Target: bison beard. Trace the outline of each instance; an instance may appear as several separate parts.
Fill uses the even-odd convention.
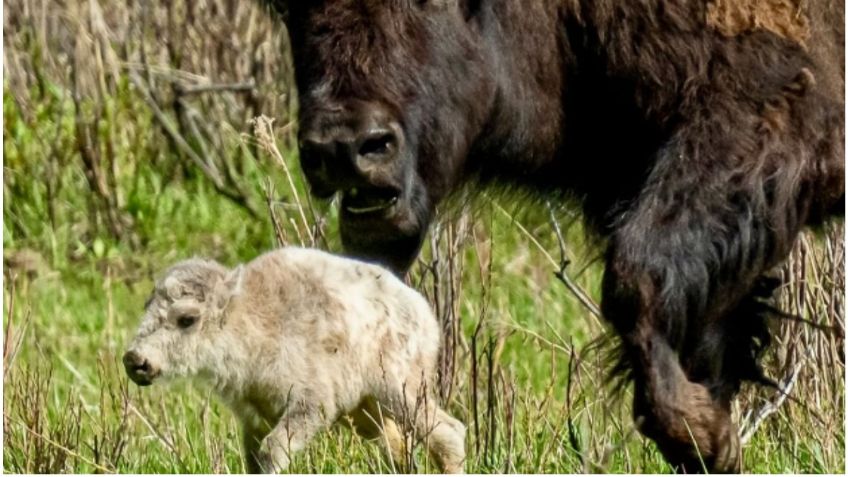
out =
[[[684,471],[740,471],[741,451],[729,405],[743,380],[764,381],[757,360],[768,339],[766,302],[777,285],[764,275],[786,258],[801,228],[844,214],[843,3],[839,1],[750,0],[739,3],[660,0],[629,2],[618,0],[444,0],[428,2],[384,2],[373,0],[326,0],[302,3],[279,0],[268,3],[287,14],[303,118],[302,137],[320,136],[325,144],[356,144],[371,132],[348,125],[371,123],[379,111],[393,111],[392,124],[400,124],[403,150],[384,157],[382,168],[352,168],[361,153],[327,156],[322,166],[351,171],[335,184],[321,179],[310,180],[315,190],[345,190],[349,183],[379,185],[374,177],[403,185],[402,215],[418,220],[404,233],[390,221],[352,222],[342,216],[342,236],[349,251],[405,271],[416,255],[435,204],[463,182],[521,185],[548,199],[553,192],[579,198],[587,220],[607,246],[602,309],[621,341],[618,373],[634,383],[634,415],[643,433],[654,440],[670,463]],[[358,110],[333,123],[324,111],[349,111],[353,97]]]

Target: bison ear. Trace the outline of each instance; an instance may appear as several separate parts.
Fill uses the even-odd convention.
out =
[[[233,298],[241,294],[243,289],[244,273],[244,269],[243,265],[239,265],[233,270],[228,273],[216,288],[216,305],[219,309],[223,309],[227,307]]]

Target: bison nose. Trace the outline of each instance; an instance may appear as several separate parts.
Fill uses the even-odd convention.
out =
[[[395,133],[389,129],[380,128],[368,131],[360,137],[356,147],[357,155],[357,159],[365,159],[373,161],[383,161],[394,157],[397,147],[397,137]]]
[[[306,132],[302,134],[300,142],[300,159],[303,170],[310,182],[314,195],[327,198],[337,191],[364,185],[371,182],[372,177],[379,174],[379,170],[392,163],[398,154],[400,144],[399,134],[389,127],[369,127],[355,132],[346,128],[341,128],[334,134],[328,135]]]
[[[329,167],[351,164],[359,168],[368,168],[367,162],[383,162],[393,158],[397,149],[397,135],[391,130],[387,128],[377,128],[368,130],[357,136],[339,135],[335,137],[320,137],[316,135],[304,135],[300,142],[300,152],[301,164],[304,170],[312,171]]]
[[[137,384],[143,386],[150,385],[155,377],[160,373],[151,365],[149,361],[134,351],[128,351],[123,357],[123,363],[128,376]]]

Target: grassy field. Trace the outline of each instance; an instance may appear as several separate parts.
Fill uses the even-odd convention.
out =
[[[225,0],[128,2],[112,0],[49,2],[4,0],[3,195],[4,296],[3,468],[5,472],[242,473],[237,421],[207,390],[185,383],[141,389],[126,379],[119,361],[157,274],[174,261],[193,256],[210,257],[232,266],[283,243],[339,250],[334,204],[313,203],[306,192],[292,147],[293,113],[285,36],[251,3]],[[605,383],[603,352],[590,344],[605,331],[592,309],[598,299],[601,268],[572,208],[518,207],[512,200],[496,195],[474,202],[472,214],[451,207],[435,227],[409,281],[430,298],[445,329],[446,345],[440,372],[440,394],[451,412],[469,426],[467,472],[485,473],[669,472],[654,445],[637,435],[630,420],[629,391],[616,398]],[[784,309],[819,324],[822,329],[791,321],[774,321],[775,342],[765,359],[771,375],[792,384],[790,398],[782,402],[768,389],[746,388],[734,406],[745,430],[755,430],[745,449],[746,471],[762,473],[842,473],[845,469],[844,392],[844,250],[841,225],[804,237],[783,272],[787,280],[780,299]],[[292,471],[305,473],[392,472],[375,446],[340,428],[322,436],[294,461]],[[564,258],[571,262],[565,271],[572,289],[555,276]],[[433,471],[421,452],[410,471]],[[250,120],[263,114],[277,119],[272,123]],[[773,405],[777,412],[753,425]],[[564,229],[562,242],[551,217]]]

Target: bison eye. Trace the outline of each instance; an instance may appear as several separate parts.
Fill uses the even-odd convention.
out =
[[[177,322],[178,326],[183,329],[188,328],[195,324],[198,319],[198,316],[186,315],[178,317]]]

